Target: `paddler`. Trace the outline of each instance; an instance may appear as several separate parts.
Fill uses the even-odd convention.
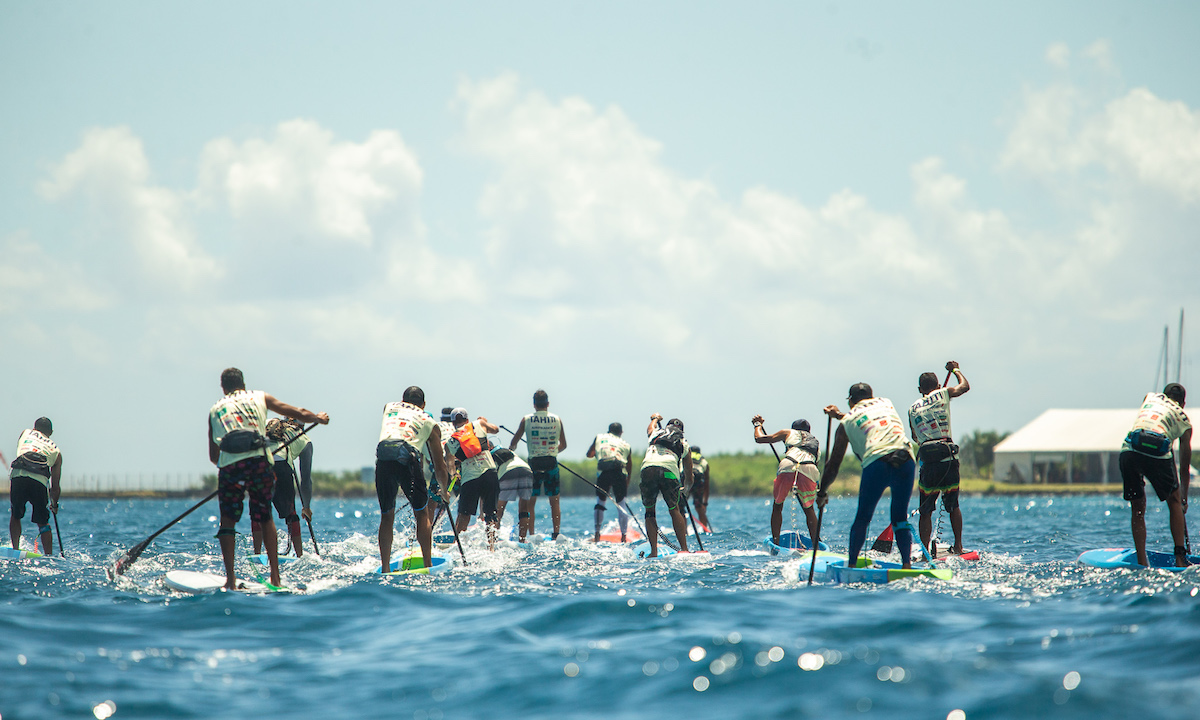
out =
[[[33,428],[24,430],[19,437],[15,456],[11,464],[10,479],[10,537],[13,549],[18,549],[22,530],[22,521],[27,503],[32,509],[32,520],[38,527],[43,555],[49,556],[53,554],[53,535],[49,524],[51,512],[57,512],[62,462],[62,453],[54,442],[49,439],[54,429],[49,418],[41,417],[34,422]]]
[[[432,567],[431,520],[428,513],[429,496],[422,470],[422,451],[428,449],[434,468],[435,480],[441,487],[434,487],[448,507],[450,500],[446,487],[448,480],[439,425],[425,409],[424,391],[419,387],[410,385],[403,393],[402,401],[388,403],[384,408],[381,431],[376,451],[375,486],[381,513],[378,537],[383,572],[390,571],[396,499],[399,489],[403,491],[413,511],[417,537],[425,567]]]
[[[778,545],[782,524],[782,509],[794,487],[805,516],[810,538],[816,538],[819,534],[817,515],[813,507],[817,491],[818,476],[817,461],[819,454],[819,441],[811,432],[811,424],[805,419],[799,419],[793,422],[790,429],[783,429],[771,434],[765,433],[763,416],[757,415],[752,419],[755,443],[766,444],[781,442],[785,445],[785,452],[779,461],[773,487],[773,502],[770,520],[772,542]]]
[[[535,510],[537,498],[544,493],[549,499],[553,530],[552,539],[557,539],[560,531],[560,478],[557,457],[567,446],[563,424],[558,416],[548,411],[549,403],[547,391],[540,389],[533,394],[534,412],[525,416],[521,421],[510,443],[509,449],[515,451],[523,437],[527,432],[528,462],[533,474],[533,485],[529,507],[529,531],[533,533],[536,519]]]
[[[314,446],[298,422],[290,418],[272,418],[267,421],[266,435],[271,444],[275,482],[272,503],[280,519],[284,519],[296,556],[302,558],[303,546],[299,516],[296,511],[297,478],[293,464],[298,458],[300,467],[299,490],[301,505],[301,515],[307,520],[311,520],[312,514],[310,507],[312,492],[311,468]],[[261,522],[251,521],[253,544],[255,555],[261,551],[263,536]]]
[[[606,498],[611,495],[617,508],[622,543],[627,542],[628,523],[632,514],[625,500],[632,471],[631,446],[622,439],[623,429],[620,422],[612,422],[608,427],[608,432],[597,435],[588,449],[585,457],[597,459],[596,493],[597,499],[594,508],[594,519],[595,523],[594,542],[600,542],[600,531],[606,509]]]
[[[1192,426],[1184,410],[1186,395],[1184,387],[1177,383],[1169,383],[1161,393],[1150,393],[1145,396],[1132,428],[1125,438],[1119,460],[1124,489],[1123,498],[1131,503],[1131,526],[1138,563],[1147,567],[1145,513],[1146,505],[1145,480],[1149,480],[1160,501],[1166,501],[1169,512],[1169,524],[1173,540],[1176,565],[1183,568],[1189,565],[1186,521],[1187,499],[1190,477]],[[1179,464],[1177,472],[1172,447],[1177,439],[1179,444]]]
[[[497,505],[497,522],[502,519],[507,502],[518,502],[518,540],[523,543],[529,534],[529,520],[531,516],[529,507],[533,482],[532,472],[528,464],[512,451],[504,447],[492,447],[491,454],[496,465],[500,488]]]
[[[316,413],[284,403],[264,392],[246,390],[242,371],[236,368],[228,368],[221,373],[221,386],[225,396],[210,408],[208,434],[210,459],[218,468],[218,495],[220,511],[220,528],[217,534],[226,571],[226,590],[236,589],[235,564],[235,527],[242,514],[244,496],[249,498],[251,521],[261,523],[264,543],[269,560],[271,585],[280,585],[276,529],[271,514],[271,504],[275,482],[275,474],[269,459],[268,441],[265,435],[268,410],[300,421],[328,424],[329,416],[325,413]]]
[[[487,528],[489,549],[494,550],[496,533],[498,527],[497,504],[500,487],[496,463],[487,448],[488,442],[487,435],[499,433],[499,427],[488,422],[487,418],[479,416],[473,424],[468,419],[468,412],[463,408],[455,408],[450,416],[455,430],[446,444],[446,463],[456,459],[460,464],[461,479],[456,526],[459,533],[464,532],[469,525],[471,517],[478,511]]]
[[[908,507],[914,481],[915,465],[910,448],[911,444],[904,432],[904,425],[890,399],[874,397],[870,385],[859,382],[850,387],[848,399],[849,411],[843,414],[834,404],[823,409],[828,416],[841,421],[834,438],[833,445],[816,497],[816,503],[823,508],[828,502],[827,489],[835,481],[848,444],[862,463],[857,512],[850,531],[848,567],[855,567],[866,536],[868,525],[884,490],[891,489],[890,518],[904,568],[910,568],[912,529],[907,521]]]
[[[646,532],[651,548],[650,558],[657,556],[658,540],[658,526],[656,518],[656,499],[660,493],[671,515],[673,528],[682,551],[688,553],[686,523],[679,506],[681,490],[685,492],[690,489],[693,470],[690,449],[684,434],[684,423],[675,417],[662,426],[663,415],[655,413],[651,417],[647,430],[649,444],[640,469],[640,490],[645,512]],[[681,489],[681,477],[689,486]]]
[[[959,502],[960,466],[958,455],[959,448],[952,440],[950,418],[950,399],[961,396],[970,390],[970,386],[956,361],[948,361],[944,367],[957,379],[957,385],[941,388],[937,375],[931,371],[919,375],[918,388],[923,396],[908,409],[909,425],[913,439],[918,445],[919,476],[918,483],[920,502],[919,532],[922,541],[936,558],[936,544],[931,545],[932,517],[940,492],[944,508],[949,516],[955,541],[949,550],[953,554],[963,554],[962,519]]]
[[[690,494],[701,530],[711,532],[711,527],[706,512],[712,485],[709,464],[707,460],[703,455],[699,446],[692,446],[691,451],[693,470],[693,482]]]

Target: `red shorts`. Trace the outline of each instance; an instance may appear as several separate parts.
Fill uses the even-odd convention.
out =
[[[779,473],[774,482],[773,495],[775,504],[784,504],[792,490],[793,486],[797,489],[803,507],[811,507],[815,501],[818,485],[818,475],[816,466],[811,464],[799,465],[796,471]]]

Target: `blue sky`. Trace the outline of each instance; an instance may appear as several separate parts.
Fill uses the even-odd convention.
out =
[[[381,3],[3,4],[0,12],[0,295],[0,437],[15,437],[39,415],[51,416],[70,472],[203,471],[207,465],[201,424],[224,366],[242,366],[250,384],[334,417],[317,437],[317,466],[336,470],[370,463],[382,405],[414,382],[425,387],[431,406],[460,405],[513,427],[538,386],[548,389],[576,457],[609,421],[621,420],[635,440],[650,411],[685,418],[691,440],[709,450],[750,449],[749,416],[760,413],[777,426],[844,399],[847,385],[863,379],[901,406],[914,401],[916,375],[959,359],[975,389],[954,405],[955,430],[1015,429],[1048,407],[1131,407],[1151,386],[1163,325],[1195,309],[1200,159],[1199,12],[1192,4],[1007,4],[1003,6],[761,3],[749,6],[685,3],[454,5]],[[1194,342],[1186,342],[1183,377],[1191,380]]]

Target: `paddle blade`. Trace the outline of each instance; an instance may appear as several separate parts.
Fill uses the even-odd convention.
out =
[[[872,551],[887,554],[891,552],[893,547],[893,527],[889,524],[876,540],[872,547]]]
[[[149,544],[149,539],[130,549],[128,552],[119,559],[110,572],[110,577],[121,575],[136,561]]]

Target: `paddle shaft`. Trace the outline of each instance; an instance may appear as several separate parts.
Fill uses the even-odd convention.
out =
[[[450,521],[451,528],[454,536],[456,545],[460,551],[464,566],[468,565],[463,548],[460,541],[459,534],[455,520],[450,513],[449,504],[443,499],[441,504],[445,507],[447,515]]]
[[[625,512],[635,523],[642,535],[648,539],[648,534],[634,514],[624,509],[609,493],[588,480],[566,465],[558,465],[564,468],[577,478],[591,486],[604,495],[606,499],[612,499],[616,508],[621,512]],[[662,532],[661,528],[657,528],[658,535],[661,540],[674,550],[679,551],[666,537]],[[498,426],[504,430],[515,436],[513,431],[502,425]],[[527,442],[522,436],[522,442]]]
[[[815,572],[815,567],[820,539],[820,532],[823,519],[823,515],[824,505],[818,507],[818,517],[816,537],[812,538],[812,560],[810,566],[810,571],[807,584],[811,586]],[[824,459],[824,467],[827,467],[829,458],[833,416],[827,416],[827,432]]]
[[[110,576],[123,574],[128,567],[133,563],[155,538],[203,505],[217,496],[219,490],[215,490],[196,504],[152,534],[142,542],[132,548],[118,561],[110,572]],[[314,423],[279,448],[285,448],[301,436],[316,427],[318,423]]]
[[[59,525],[57,519],[57,508],[53,514],[55,529],[58,540],[60,551],[60,556],[65,558],[65,551],[64,553],[63,543],[59,529]]]
[[[687,496],[681,493],[682,504],[694,530],[696,536],[696,540],[701,552],[705,551],[703,544],[700,537],[700,531],[699,531],[695,521],[694,516],[689,506]]]
[[[293,470],[293,479],[296,490],[297,498],[298,496],[303,511],[304,503],[299,475]],[[314,553],[320,557],[319,549],[313,529],[311,518],[305,517],[307,525],[314,548]],[[290,541],[290,532],[289,539]]]

